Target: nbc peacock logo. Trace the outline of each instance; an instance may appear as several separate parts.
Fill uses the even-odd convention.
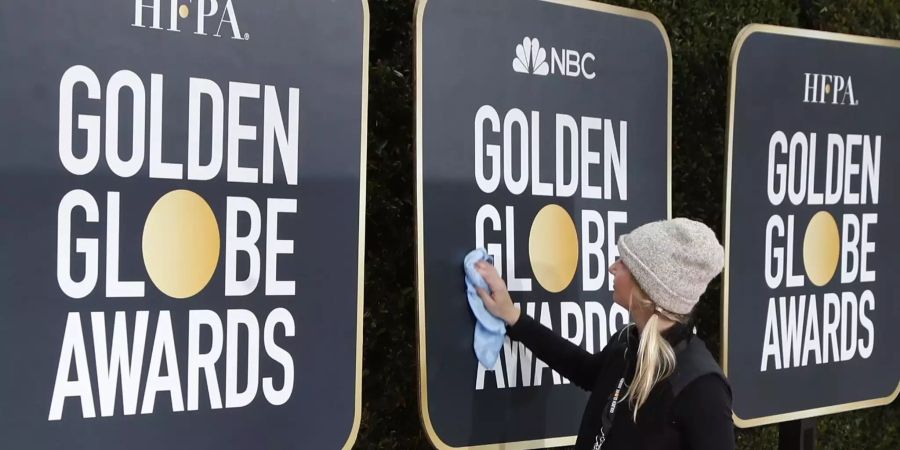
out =
[[[512,63],[514,71],[519,73],[546,76],[551,74],[569,77],[582,77],[592,81],[596,76],[596,72],[587,66],[597,60],[592,52],[582,52],[570,49],[549,47],[549,52],[542,46],[537,38],[526,37],[515,47],[516,55]]]
[[[516,46],[516,56],[513,61],[513,68],[516,72],[544,76],[548,75],[550,71],[550,67],[547,61],[545,49],[541,47],[538,38],[525,37],[522,42]]]

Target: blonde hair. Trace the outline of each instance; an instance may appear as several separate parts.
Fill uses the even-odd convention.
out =
[[[627,395],[636,422],[639,409],[644,405],[656,384],[671,375],[675,368],[676,360],[675,352],[669,343],[662,335],[660,328],[662,317],[677,323],[687,323],[690,315],[680,315],[666,311],[658,307],[638,286],[635,281],[632,291],[630,304],[636,299],[639,307],[654,310],[641,332],[636,358],[637,363],[634,377],[629,387]]]

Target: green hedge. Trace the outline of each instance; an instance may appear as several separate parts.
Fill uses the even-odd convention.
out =
[[[418,409],[414,236],[413,21],[413,0],[368,0],[371,11],[368,193],[362,422],[355,449],[409,449],[430,447],[421,427]],[[728,71],[732,42],[738,31],[748,23],[765,23],[900,39],[900,2],[893,0],[744,0],[618,0],[611,3],[648,11],[659,17],[668,31],[674,56],[673,167],[673,214],[702,220],[718,232],[721,228]],[[824,417],[818,421],[820,449],[900,449],[900,401],[889,406]],[[702,302],[698,315],[698,331],[716,352],[720,343],[719,280],[714,281]],[[777,448],[777,425],[737,431],[738,449]]]

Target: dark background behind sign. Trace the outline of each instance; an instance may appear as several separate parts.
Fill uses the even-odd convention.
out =
[[[504,232],[485,231],[485,242],[505,242],[505,205],[515,206],[516,275],[532,278],[532,292],[512,292],[517,302],[549,302],[554,330],[560,331],[560,301],[601,301],[608,314],[612,302],[606,279],[600,291],[581,293],[583,254],[579,254],[579,268],[569,287],[558,295],[545,292],[531,272],[528,256],[528,239],[532,220],[543,205],[558,204],[570,212],[581,240],[581,209],[599,210],[609,228],[606,211],[628,211],[628,222],[617,226],[617,236],[649,221],[665,218],[667,205],[667,50],[658,29],[649,21],[539,1],[428,1],[424,11],[422,60],[423,100],[423,167],[425,326],[427,367],[428,411],[438,436],[450,446],[522,441],[575,435],[587,395],[574,385],[554,386],[548,369],[540,387],[518,387],[497,390],[493,371],[486,374],[484,391],[475,391],[477,362],[472,347],[474,321],[466,302],[461,260],[475,245],[475,217],[480,206],[490,203],[500,211]],[[502,183],[495,193],[485,194],[478,188],[475,176],[474,126],[477,109],[486,104],[494,106],[501,118],[511,108],[523,109],[530,122],[532,109],[540,112],[541,181],[552,181],[555,176],[555,114],[571,114],[580,125],[581,116],[612,119],[618,143],[620,120],[628,120],[628,201],[619,201],[616,187],[611,200],[583,199],[580,186],[575,196],[563,198],[532,196],[530,184],[525,193],[514,197]],[[598,75],[592,80],[551,74],[545,77],[513,72],[516,45],[526,36],[539,38],[551,64],[550,46],[594,53],[596,60],[587,64]],[[605,130],[591,133],[591,150],[602,153]],[[603,167],[602,163],[591,167],[591,185],[602,185]],[[499,134],[485,132],[485,144],[503,144]],[[514,175],[519,176],[519,156],[513,156]],[[606,259],[598,267],[605,275]],[[603,253],[608,255],[609,245],[604,242]],[[504,249],[504,278],[507,263]]]
[[[359,186],[363,29],[363,9],[359,1],[233,1],[241,33],[250,33],[247,41],[230,39],[230,25],[223,24],[221,38],[212,37],[219,17],[207,19],[207,36],[194,35],[196,3],[187,20],[180,20],[181,33],[134,27],[134,2],[37,2],[0,6],[0,134],[2,138],[0,236],[0,289],[4,308],[0,318],[0,403],[5,411],[0,424],[0,446],[7,448],[54,448],[73,445],[88,448],[336,448],[348,441],[354,421],[357,372],[357,284],[359,229]],[[86,64],[98,75],[103,91],[111,74],[125,68],[141,76],[149,102],[150,73],[163,74],[163,161],[187,162],[188,86],[190,76],[214,80],[223,91],[227,132],[228,81],[260,84],[275,86],[285,121],[290,87],[300,88],[299,186],[286,186],[276,149],[275,185],[225,183],[226,157],[219,175],[211,181],[148,179],[148,153],[140,173],[127,180],[111,174],[103,157],[94,172],[82,177],[64,170],[58,155],[59,81],[67,67]],[[183,395],[187,396],[187,311],[210,308],[225,322],[227,309],[250,309],[260,322],[260,377],[273,376],[276,389],[283,384],[283,368],[268,358],[262,344],[265,316],[278,306],[289,309],[295,322],[295,337],[286,337],[278,326],[275,341],[293,356],[295,382],[289,402],[273,407],[264,398],[261,385],[254,402],[243,408],[210,410],[205,381],[201,375],[199,410],[173,413],[167,392],[158,395],[153,415],[139,414],[159,310],[171,311]],[[213,208],[223,237],[218,266],[209,284],[197,296],[183,300],[170,299],[155,288],[145,271],[140,252],[142,226],[152,204],[167,191],[183,188],[200,194]],[[145,298],[104,299],[105,243],[101,238],[98,287],[87,297],[76,301],[63,295],[56,281],[57,208],[64,193],[77,188],[92,193],[100,206],[100,224],[84,224],[80,209],[73,215],[73,237],[105,236],[106,191],[120,191],[120,280],[145,280]],[[297,280],[295,297],[265,297],[265,223],[262,228],[260,285],[246,297],[224,297],[225,198],[230,195],[254,198],[265,222],[266,197],[298,198],[298,214],[280,214],[279,239],[294,239],[294,255],[278,257],[279,280]],[[114,417],[99,417],[89,311],[106,311],[107,339],[111,339],[113,311],[127,311],[129,335],[138,309],[151,311],[137,415],[123,416],[119,391]],[[66,400],[61,421],[47,422],[67,313],[80,311],[98,418],[83,419],[79,400]],[[241,123],[257,125],[257,141],[241,141],[241,165],[261,168],[262,98],[241,101]],[[130,94],[123,93],[120,105],[120,153],[129,156],[132,123]],[[87,101],[83,84],[75,88],[75,113],[105,114],[103,101]],[[238,388],[246,384],[246,331],[240,338]],[[216,366],[224,403],[225,348]],[[208,103],[205,99],[202,149],[208,149]],[[84,133],[75,127],[74,148],[84,148]],[[168,28],[168,1],[162,1],[161,26]],[[83,257],[73,256],[75,277],[83,271]],[[245,277],[249,265],[242,254],[237,275]],[[242,216],[239,233],[247,232],[246,216]],[[151,23],[148,9],[143,23]],[[210,345],[202,340],[201,352]]]
[[[732,153],[730,259],[729,263],[728,374],[735,392],[734,413],[743,420],[889,396],[897,387],[900,361],[896,347],[900,306],[897,301],[900,284],[896,276],[900,268],[900,235],[900,184],[895,174],[900,164],[900,154],[896,151],[900,138],[900,98],[895,87],[900,69],[900,49],[896,48],[786,36],[758,32],[750,35],[741,48],[738,60],[734,113],[734,139]],[[792,205],[787,198],[779,207],[769,204],[766,187],[769,141],[775,130],[783,130],[789,138],[797,131],[817,133],[816,192],[823,191],[828,133],[872,135],[882,135],[879,200],[878,205]],[[775,370],[771,358],[767,372],[759,372],[769,297],[816,294],[821,323],[824,293],[853,292],[858,298],[866,288],[873,292],[876,306],[867,316],[873,321],[875,341],[872,355],[867,360],[858,355],[849,361],[814,365],[811,353],[809,366]],[[869,254],[867,267],[876,271],[876,282],[840,284],[840,262],[832,280],[823,287],[815,287],[806,276],[803,264],[803,237],[810,218],[822,209],[831,212],[841,230],[842,214],[878,213],[878,222],[869,227],[868,240],[876,244],[874,252]],[[806,283],[801,287],[768,289],[764,277],[766,224],[772,214],[786,215],[794,213],[794,274],[802,274]],[[830,97],[827,104],[804,103],[805,72],[852,76],[853,92],[860,105],[832,105]],[[862,178],[854,175],[851,192],[859,192]],[[855,147],[853,162],[861,163],[862,148]],[[786,161],[787,155],[779,155],[777,161]],[[859,326],[860,337],[866,332]]]

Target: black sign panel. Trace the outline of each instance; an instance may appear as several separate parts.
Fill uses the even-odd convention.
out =
[[[626,309],[613,305],[607,267],[617,258],[616,238],[641,224],[668,217],[671,58],[667,37],[658,20],[650,14],[586,1],[541,1],[421,0],[417,10],[418,253],[419,329],[422,412],[429,438],[439,447],[512,445],[504,448],[533,448],[572,444],[587,395],[547,367],[518,342],[507,341],[494,368],[480,366],[473,351],[473,318],[466,301],[462,260],[470,249],[483,246],[490,252],[522,310],[592,353],[601,350],[610,335],[629,321]]]
[[[746,427],[890,403],[900,391],[897,325],[900,260],[900,180],[892,174],[900,168],[900,126],[900,96],[894,86],[900,74],[900,42],[758,25],[745,28],[738,37],[732,54],[730,138],[726,201],[726,264],[723,297],[724,367],[734,389],[734,413],[737,424]]]
[[[368,13],[365,1],[293,0],[128,0],[83,2],[53,1],[0,4],[0,205],[0,288],[3,310],[0,316],[0,401],[5,412],[0,428],[1,448],[51,448],[63,445],[96,449],[217,448],[339,448],[353,443],[359,422],[361,359],[361,297],[364,193],[366,73]]]

